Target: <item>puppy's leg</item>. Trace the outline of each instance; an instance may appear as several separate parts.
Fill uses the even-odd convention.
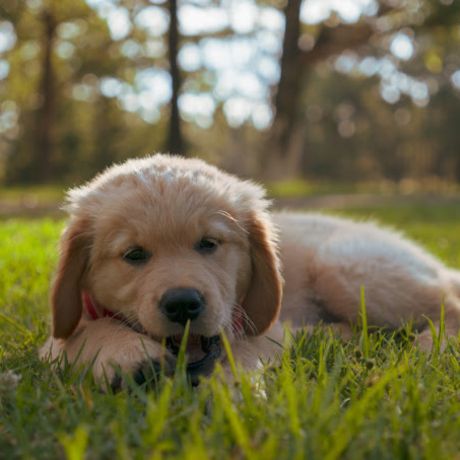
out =
[[[326,243],[317,254],[314,262],[313,289],[332,315],[346,323],[356,322],[359,318],[361,301],[360,294],[363,287],[369,325],[397,328],[406,322],[412,322],[417,330],[424,331],[428,325],[427,317],[434,322],[439,322],[441,305],[445,304],[445,332],[452,337],[458,333],[460,326],[460,302],[455,294],[455,287],[449,270],[419,247],[393,234],[375,229],[373,232],[345,234]],[[424,348],[430,348],[431,333],[423,332],[421,343]]]
[[[459,299],[452,295],[447,297],[443,303],[444,309],[444,321],[443,328],[444,336],[439,337],[441,350],[445,349],[446,343],[446,339],[450,338],[460,340],[460,299]],[[435,331],[428,325],[417,335],[416,342],[422,350],[429,352],[433,347],[433,331],[437,334],[442,331],[440,321],[438,320],[432,321]]]
[[[103,387],[111,387],[116,390],[122,383],[120,374],[131,374],[137,383],[143,383],[149,376],[159,371],[162,365],[166,372],[172,371],[174,364],[174,357],[159,343],[142,334],[140,334],[110,318],[102,318],[94,321],[83,322],[68,339],[57,339],[50,337],[40,351],[40,357],[44,360],[58,360],[65,355],[69,363],[79,365],[91,365],[95,380]]]

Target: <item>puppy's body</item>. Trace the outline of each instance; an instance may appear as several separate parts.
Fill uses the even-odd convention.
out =
[[[441,304],[445,303],[447,332],[451,335],[458,333],[460,318],[460,276],[419,247],[396,234],[370,224],[313,214],[267,214],[263,189],[249,182],[241,181],[197,160],[187,160],[158,155],[143,160],[134,160],[112,168],[82,188],[71,191],[69,198],[70,223],[62,238],[60,263],[52,291],[53,335],[42,350],[42,357],[55,358],[65,352],[70,362],[91,363],[97,380],[113,379],[117,367],[124,372],[135,372],[147,362],[163,362],[166,368],[173,368],[175,359],[171,347],[164,347],[165,341],[174,342],[182,334],[185,322],[182,313],[188,315],[193,344],[187,351],[199,361],[202,354],[197,344],[217,336],[223,329],[230,340],[235,358],[248,367],[255,367],[260,357],[272,357],[276,352],[274,341],[282,341],[282,322],[288,322],[294,330],[328,322],[345,336],[359,315],[361,286],[365,291],[369,324],[393,328],[411,320],[421,332],[419,339],[423,346],[429,347],[431,335],[427,329],[427,317],[436,322],[439,318]]]
[[[361,288],[364,289],[366,307],[369,323],[378,327],[397,328],[410,321],[416,330],[423,331],[427,325],[427,317],[435,321],[439,318],[441,305],[445,304],[448,330],[454,335],[459,327],[458,293],[460,285],[458,272],[447,269],[442,263],[415,244],[405,239],[395,232],[380,228],[372,223],[355,221],[317,214],[296,214],[283,213],[274,215],[274,220],[280,230],[280,251],[285,282],[280,320],[290,322],[295,329],[322,322],[337,325],[339,331],[346,333],[348,326],[356,322],[360,314]],[[430,335],[427,329],[419,340],[429,341]]]

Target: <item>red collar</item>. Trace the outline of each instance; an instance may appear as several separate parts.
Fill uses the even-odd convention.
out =
[[[121,318],[117,318],[117,314],[95,303],[87,291],[82,293],[82,299],[84,307],[89,316],[94,320],[104,317],[108,317],[120,319]]]

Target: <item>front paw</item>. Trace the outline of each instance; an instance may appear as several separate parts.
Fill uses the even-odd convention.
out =
[[[148,387],[154,387],[159,381],[162,374],[168,376],[173,375],[174,369],[174,365],[173,360],[165,366],[159,362],[151,359],[149,359],[140,363],[137,368],[129,374],[125,374],[119,369],[116,370],[110,382],[110,388],[112,392],[120,391],[129,382],[140,386],[144,385]]]
[[[175,367],[175,357],[164,347],[160,344],[146,337],[142,336],[136,334],[136,337],[111,346],[106,346],[100,349],[93,366],[93,374],[96,380],[103,388],[117,391],[123,388],[130,382],[140,385],[144,384],[151,385],[158,381],[162,372],[166,375],[172,375]]]

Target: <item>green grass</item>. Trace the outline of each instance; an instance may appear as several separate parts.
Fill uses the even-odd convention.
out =
[[[89,377],[72,371],[54,372],[38,360],[36,351],[47,335],[48,324],[47,289],[56,260],[56,245],[63,222],[46,220],[0,220],[0,374],[12,369],[21,378],[17,385],[0,376],[0,458],[138,459],[166,457],[192,459],[220,458],[295,459],[354,459],[460,458],[460,347],[452,345],[443,353],[424,354],[413,348],[408,330],[392,335],[357,330],[352,342],[344,343],[324,331],[318,330],[312,337],[298,336],[291,350],[284,353],[281,366],[267,369],[254,375],[239,373],[237,388],[229,386],[219,372],[197,389],[188,388],[182,375],[164,381],[156,391],[144,391],[136,388],[113,395],[99,392]],[[370,216],[403,230],[451,265],[460,267],[460,216],[457,206],[440,208],[403,207],[351,210],[347,213],[356,217]]]

